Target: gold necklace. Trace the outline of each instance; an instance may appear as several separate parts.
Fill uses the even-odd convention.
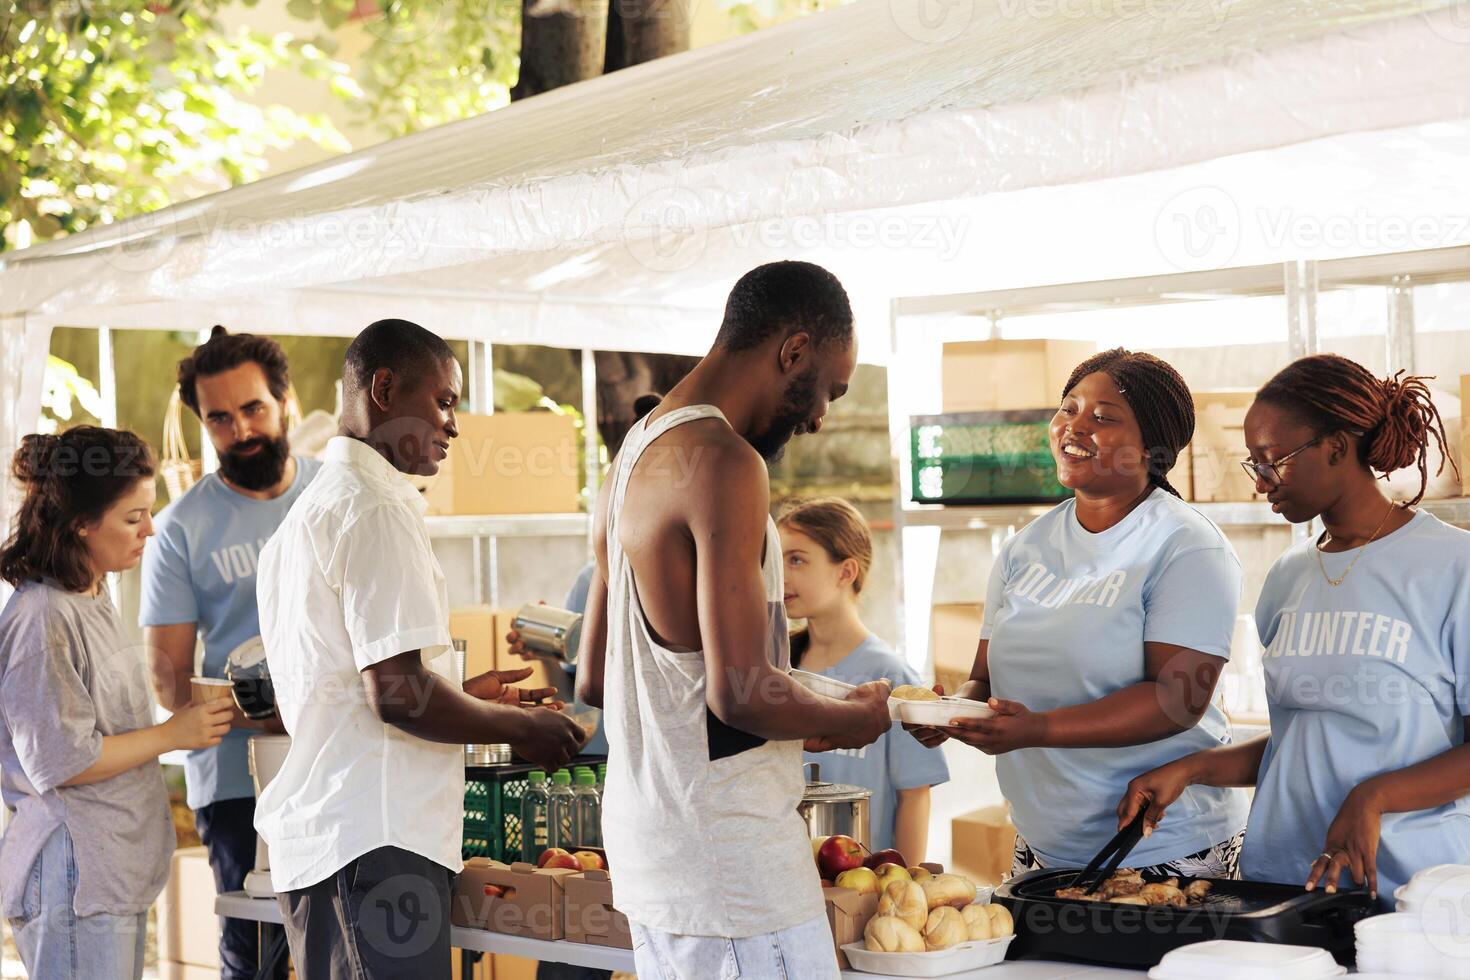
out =
[[[1322,556],[1323,552],[1322,545],[1327,542],[1319,543],[1316,548],[1319,566],[1324,577],[1330,586],[1337,587],[1343,583],[1366,550],[1367,546],[1377,539],[1379,534],[1397,505],[1391,500],[1390,505],[1383,518],[1368,540],[1358,551],[1343,573],[1339,578],[1334,579],[1328,574]],[[1324,532],[1330,541],[1330,532]]]

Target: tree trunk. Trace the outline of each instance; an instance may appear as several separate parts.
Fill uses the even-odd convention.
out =
[[[615,456],[634,420],[633,403],[640,396],[650,393],[663,395],[678,383],[699,360],[695,357],[637,352],[597,351],[595,355],[599,431],[611,457]]]
[[[688,50],[690,45],[690,17],[692,0],[611,0],[606,31],[607,42],[604,71],[610,72]]]
[[[609,0],[523,0],[519,77],[510,95],[513,101],[556,89],[564,85],[596,77],[603,73]]]

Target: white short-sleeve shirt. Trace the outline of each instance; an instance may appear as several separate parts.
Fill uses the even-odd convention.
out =
[[[339,436],[329,442],[320,474],[304,492],[260,554],[256,585],[262,634],[280,715],[293,740],[285,764],[259,797],[254,823],[270,847],[272,882],[278,893],[320,883],[357,857],[385,845],[411,851],[457,872],[461,870],[464,779],[461,746],[428,742],[380,720],[367,698],[362,670],[402,653],[420,649],[425,667],[449,683],[461,684],[449,634],[446,583],[431,547],[420,494],[381,455],[361,441]]]

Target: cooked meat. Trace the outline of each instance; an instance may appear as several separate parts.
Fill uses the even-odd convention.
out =
[[[1111,903],[1118,904],[1141,906],[1147,906],[1152,904],[1140,895],[1135,894],[1133,895],[1126,895],[1110,899]]]
[[[1184,892],[1186,898],[1193,902],[1198,902],[1202,901],[1212,888],[1212,882],[1205,880],[1196,880],[1185,887]]]
[[[1069,887],[1057,890],[1055,894],[1058,898],[1078,900],[1092,900],[1097,896],[1088,896],[1081,887]]]
[[[1105,882],[1098,890],[1104,898],[1110,899],[1139,893],[1145,887],[1142,878],[1119,878],[1115,877]]]
[[[1183,893],[1176,887],[1163,883],[1146,884],[1138,894],[1148,905],[1169,905],[1180,908],[1187,906],[1187,901]]]

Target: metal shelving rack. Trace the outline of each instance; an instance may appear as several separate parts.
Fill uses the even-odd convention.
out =
[[[906,602],[906,577],[922,572],[904,558],[912,550],[911,534],[926,530],[991,530],[993,543],[1048,510],[1047,506],[936,506],[912,502],[909,426],[912,414],[900,370],[906,344],[899,322],[906,317],[964,315],[989,318],[989,339],[1000,339],[1003,320],[1029,315],[1102,311],[1131,307],[1280,295],[1286,302],[1285,334],[1291,359],[1318,352],[1317,299],[1322,290],[1375,287],[1384,289],[1388,316],[1384,339],[1388,371],[1414,371],[1414,324],[1413,291],[1417,286],[1470,281],[1470,245],[1321,261],[1306,260],[1196,272],[957,294],[905,297],[893,301],[890,308],[892,363],[888,376],[889,418],[894,499],[896,613],[900,654],[921,671],[929,670],[929,593],[916,602]],[[1223,528],[1280,526],[1281,521],[1265,503],[1206,503],[1194,505]],[[1451,523],[1470,524],[1470,496],[1456,499],[1424,501],[1422,508]],[[1297,537],[1310,533],[1306,527],[1292,528]],[[931,582],[936,568],[926,570]]]

